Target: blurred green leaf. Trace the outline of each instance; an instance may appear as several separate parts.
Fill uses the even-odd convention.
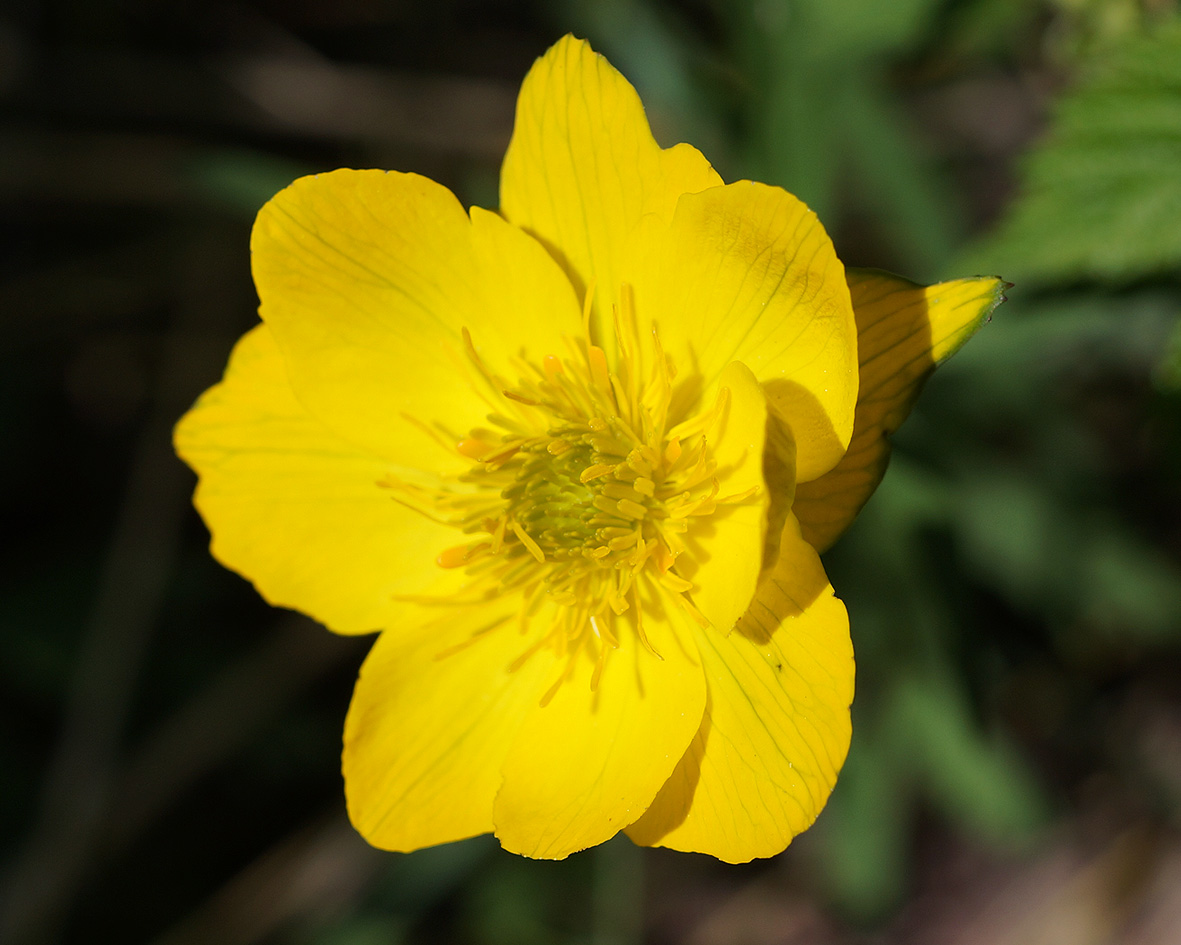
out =
[[[322,930],[308,938],[298,940],[309,945],[399,945],[406,940],[405,930],[400,922],[395,918],[372,916],[350,916],[340,923],[328,929]]]
[[[490,836],[480,836],[475,838],[423,849],[410,853],[393,855],[380,882],[376,897],[385,908],[409,916],[416,916],[431,908],[465,882],[488,861],[498,848]]]
[[[793,4],[788,0],[781,5],[794,8],[790,14],[798,17],[811,36],[810,56],[816,60],[827,60],[834,56],[874,58],[906,51],[923,35],[929,26],[933,15],[941,5],[941,0],[895,0],[887,4],[876,0],[844,0],[838,3],[827,0],[798,0]]]
[[[1022,611],[1039,614],[1059,627],[1072,627],[1081,619],[1105,633],[1151,641],[1181,634],[1181,571],[1113,515],[1067,502],[1033,478],[998,466],[962,480],[957,536],[975,572],[989,582]]]
[[[204,199],[252,220],[260,207],[280,190],[297,178],[311,172],[309,168],[290,160],[247,149],[222,149],[196,153],[191,156],[186,166],[186,177],[191,187]]]
[[[1056,284],[1081,279],[1124,282],[1181,267],[1181,73],[1181,23],[1175,20],[1151,33],[1116,45],[1091,64],[1078,87],[1059,102],[1049,135],[1028,159],[1022,196],[996,234],[970,257],[975,264],[1005,272],[1007,278]]]
[[[1047,807],[1032,773],[1003,738],[987,738],[972,717],[965,694],[948,675],[930,673],[899,678],[894,691],[892,708],[895,744],[910,746],[908,753],[915,766],[913,775],[920,793],[935,801],[951,819],[996,842],[1012,844],[1029,840],[1029,832],[1045,820]]]
[[[822,827],[825,873],[831,890],[846,911],[868,920],[887,912],[904,893],[915,799],[920,798],[936,805],[952,822],[996,844],[1012,847],[1027,843],[1031,832],[1046,821],[1048,805],[1034,776],[1005,738],[986,735],[975,719],[962,686],[951,673],[939,668],[914,666],[890,674],[869,708],[863,702],[855,707],[854,741]]]
[[[1082,584],[1088,590],[1080,596],[1084,616],[1089,622],[1110,634],[1126,636],[1133,635],[1149,642],[1181,637],[1181,575],[1174,564],[1142,539],[1130,533],[1117,519],[1094,521],[1088,536]]]
[[[838,224],[841,213],[868,211],[898,254],[899,262],[916,275],[935,277],[961,236],[954,203],[890,92],[884,72],[894,58],[917,45],[928,30],[938,2],[917,0],[886,4],[871,0],[831,3],[820,0],[767,0],[727,7],[741,70],[750,83],[744,93],[747,148],[745,173],[784,186],[805,201],[830,227]]]
[[[1166,390],[1181,391],[1181,320],[1174,327],[1167,344],[1166,353],[1157,366],[1155,380],[1160,387]]]
[[[901,759],[894,753],[894,746],[875,736],[880,727],[866,716],[866,723],[875,733],[866,736],[860,725],[855,725],[853,745],[820,828],[825,843],[821,851],[828,887],[845,910],[865,920],[880,916],[898,901],[904,890],[909,856],[908,839],[912,822],[910,794],[903,786],[898,769]]]
[[[990,578],[1004,589],[1008,598],[1023,607],[1037,608],[1048,586],[1060,583],[1062,570],[1072,570],[1071,562],[1058,555],[1063,524],[1050,497],[1029,478],[1021,476],[1002,476],[998,470],[991,470],[992,475],[962,480],[958,506],[959,526],[957,530],[976,572]]]
[[[540,882],[541,876],[531,863],[505,857],[496,862],[496,868],[478,877],[468,896],[470,941],[484,945],[557,945],[564,938],[553,926],[551,915],[556,904],[552,899],[556,877],[552,872]]]
[[[959,56],[995,56],[1009,53],[1013,48],[1015,39],[1027,33],[1044,13],[1040,5],[1023,0],[967,0],[953,6],[949,12],[945,31],[940,37],[940,45],[944,51]]]

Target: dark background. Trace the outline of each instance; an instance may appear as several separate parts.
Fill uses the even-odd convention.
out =
[[[1177,317],[1181,310],[1181,34],[1171,0],[589,0],[494,2],[367,0],[184,3],[8,0],[0,14],[0,942],[290,943],[294,945],[632,943],[1040,943],[1168,945],[1181,940],[1181,526]],[[991,324],[938,373],[900,437],[893,467],[874,501],[825,563],[851,614],[859,670],[853,751],[829,809],[782,857],[741,867],[615,842],[555,864],[513,858],[486,838],[403,856],[371,851],[346,824],[339,772],[340,728],[367,640],[335,638],[298,615],[272,610],[207,555],[207,533],[188,502],[194,477],[170,452],[171,424],[220,373],[233,341],[256,320],[247,244],[254,211],[294,176],[341,166],[411,169],[446,183],[466,202],[493,207],[517,86],[534,59],[567,30],[586,37],[638,86],[660,141],[696,143],[729,181],[745,175],[789,187],[821,214],[847,264],[885,267],[925,281],[993,271],[1018,284]]]

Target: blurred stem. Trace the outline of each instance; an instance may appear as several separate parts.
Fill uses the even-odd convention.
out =
[[[643,852],[622,834],[593,850],[593,945],[639,945],[643,938],[644,914],[644,873]]]

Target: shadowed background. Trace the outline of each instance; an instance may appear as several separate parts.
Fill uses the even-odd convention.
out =
[[[144,0],[10,0],[0,11],[0,799],[0,943],[376,945],[380,943],[798,945],[861,943],[1174,944],[1181,921],[1181,299],[1181,20],[1174,0],[431,0],[161,3]],[[340,729],[366,640],[335,638],[297,615],[272,610],[207,555],[207,533],[188,502],[194,477],[170,452],[171,424],[221,372],[233,341],[256,321],[247,239],[257,207],[296,176],[342,166],[411,169],[447,184],[467,203],[493,208],[517,87],[532,61],[565,31],[586,37],[639,87],[659,141],[697,144],[728,180],[748,176],[788,187],[819,212],[847,264],[888,268],[924,282],[994,272],[1017,284],[989,326],[938,372],[898,437],[891,472],[855,527],[824,559],[849,608],[859,668],[852,751],[828,810],[782,857],[741,867],[633,846],[623,838],[555,865],[513,858],[486,837],[405,856],[371,851],[346,824],[339,772]]]

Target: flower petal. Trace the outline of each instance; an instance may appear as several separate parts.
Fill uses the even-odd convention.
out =
[[[547,667],[545,661],[533,660],[518,668],[508,669],[525,646],[514,626],[505,626],[520,605],[519,596],[509,596],[480,607],[440,607],[430,624],[381,633],[362,667],[345,725],[343,765],[349,817],[368,842],[383,849],[405,851],[491,832],[494,796],[500,785],[503,760],[523,719],[537,704]]]
[[[722,505],[691,533],[691,549],[678,560],[678,574],[694,584],[693,603],[718,631],[729,632],[752,600],[761,566],[770,497],[763,476],[763,451],[766,428],[767,406],[763,391],[748,367],[736,361],[723,370],[719,389],[728,391],[726,409],[706,435],[716,460],[719,500],[754,493],[734,504]]]
[[[253,268],[264,321],[272,328],[287,360],[293,390],[312,412],[341,435],[394,462],[413,468],[450,472],[468,465],[451,447],[491,410],[472,387],[474,376],[461,334],[466,327],[485,364],[514,383],[518,378],[509,358],[525,353],[537,361],[547,353],[565,353],[564,334],[581,335],[580,309],[568,280],[539,244],[495,215],[473,207],[470,220],[449,190],[420,176],[393,172],[343,170],[298,180],[275,197],[260,212],[252,236]]]
[[[794,508],[805,538],[820,551],[826,550],[849,525],[884,476],[890,449],[888,436],[897,429],[908,414],[927,376],[936,365],[952,355],[990,316],[1003,299],[1004,282],[994,277],[967,278],[925,287],[888,273],[871,270],[849,270],[847,274],[857,321],[860,382],[853,437],[847,453],[830,473],[798,487]]]
[[[642,646],[629,627],[619,634],[618,649],[610,650],[596,689],[591,687],[596,662],[584,653],[578,654],[572,675],[559,686],[550,703],[534,707],[522,727],[504,765],[504,782],[493,809],[497,836],[505,849],[536,858],[558,859],[608,839],[643,813],[674,768],[698,729],[705,701],[705,685],[695,652],[684,650],[690,619],[670,602],[663,618],[646,605],[644,627],[658,658]]]
[[[206,392],[176,426],[176,451],[200,475],[194,501],[212,533],[211,552],[221,563],[248,578],[271,604],[303,610],[339,633],[365,633],[387,626],[408,607],[395,601],[394,594],[441,592],[455,584],[456,576],[434,564],[435,553],[457,542],[456,533],[395,502],[377,483],[388,473],[389,464],[339,438],[294,400],[279,350],[270,331],[261,324],[242,338],[234,349],[223,381]]]
[[[645,215],[654,214],[666,221],[671,218],[679,196],[719,185],[722,181],[699,151],[684,143],[662,150],[653,138],[640,100],[631,84],[586,42],[566,35],[535,63],[524,81],[519,97],[513,133],[501,173],[501,210],[507,219],[540,239],[565,268],[581,296],[593,277],[596,287],[595,321],[610,320],[612,304],[617,301],[629,236]]]
[[[647,813],[626,831],[637,844],[708,853],[730,863],[777,854],[814,821],[828,799],[847,751],[851,733],[849,711],[853,693],[853,661],[845,607],[833,594],[815,551],[800,538],[793,521],[788,520],[776,569],[761,583],[757,598],[731,635],[707,628],[696,633],[709,692],[704,721],[690,748]]]
[[[745,363],[763,385],[772,411],[788,425],[795,441],[797,478],[804,482],[833,468],[850,441],[857,390],[856,328],[843,268],[823,227],[803,203],[782,189],[744,181],[681,197],[671,227],[648,222],[632,251],[636,314],[642,328],[655,323],[664,346],[684,379],[697,379],[707,394],[725,365],[736,360]]]

